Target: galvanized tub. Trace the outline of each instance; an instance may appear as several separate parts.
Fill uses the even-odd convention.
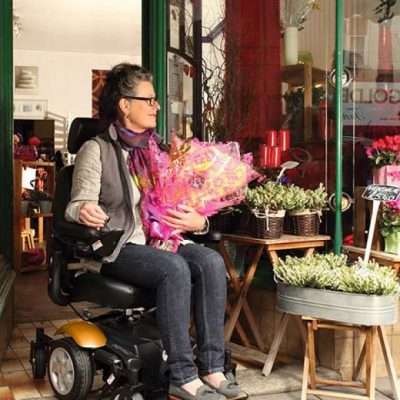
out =
[[[290,286],[280,282],[277,283],[277,309],[282,312],[316,318],[346,323],[371,326],[378,325],[388,325],[395,324],[397,320],[398,304],[398,296],[383,296],[349,293],[319,289]]]

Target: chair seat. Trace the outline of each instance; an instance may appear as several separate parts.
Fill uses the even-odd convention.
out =
[[[129,308],[137,308],[142,307],[147,309],[155,306],[155,291],[153,290],[139,288],[96,273],[86,272],[81,274],[74,279],[71,295],[71,301],[76,302],[83,301],[88,302],[92,302],[105,307],[126,309]]]

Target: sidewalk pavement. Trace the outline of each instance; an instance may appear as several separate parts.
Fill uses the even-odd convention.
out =
[[[248,393],[251,400],[301,400],[302,364],[279,366],[273,369],[272,373],[267,377],[263,376],[260,369],[247,368],[239,365],[237,369],[237,379],[243,389]],[[388,378],[378,378],[377,383],[376,400],[386,400],[393,399],[391,389],[390,383]],[[339,373],[323,368],[318,368],[318,372],[321,376],[332,379],[340,379]],[[328,399],[328,397],[313,396],[309,395],[307,400],[322,399]],[[363,394],[363,392],[349,389],[349,393],[359,394]],[[346,388],[336,388],[342,391],[346,391]]]

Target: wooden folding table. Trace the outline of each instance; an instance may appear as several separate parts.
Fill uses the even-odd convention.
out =
[[[258,349],[266,356],[265,347],[254,316],[246,299],[248,291],[258,266],[261,255],[265,250],[273,265],[279,260],[278,252],[284,250],[301,249],[305,251],[305,256],[312,254],[316,248],[323,247],[330,237],[326,235],[306,236],[284,235],[277,239],[261,239],[246,235],[224,234],[219,244],[219,248],[224,260],[230,280],[230,284],[233,290],[235,297],[231,304],[227,304],[227,310],[229,317],[225,325],[225,341],[229,342],[232,336],[234,329],[236,329],[242,342],[246,348],[251,348],[249,338],[239,322],[239,316],[242,310],[250,327],[250,331],[254,338]],[[240,277],[226,247],[226,242],[231,242],[241,245],[251,246],[255,248],[254,256],[246,270],[243,278]],[[273,340],[264,368],[263,373],[267,376],[271,370],[280,346],[288,321],[289,315],[285,314],[281,318],[280,326]],[[305,339],[305,330],[299,318],[295,318],[302,330],[302,334]]]

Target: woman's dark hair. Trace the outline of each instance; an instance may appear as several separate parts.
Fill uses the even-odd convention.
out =
[[[124,95],[129,96],[135,95],[137,86],[142,81],[152,82],[152,77],[151,73],[141,66],[127,63],[122,63],[113,67],[111,71],[107,75],[106,82],[101,94],[99,102],[99,112],[100,118],[109,121],[113,121],[117,119],[118,115],[118,102]]]

